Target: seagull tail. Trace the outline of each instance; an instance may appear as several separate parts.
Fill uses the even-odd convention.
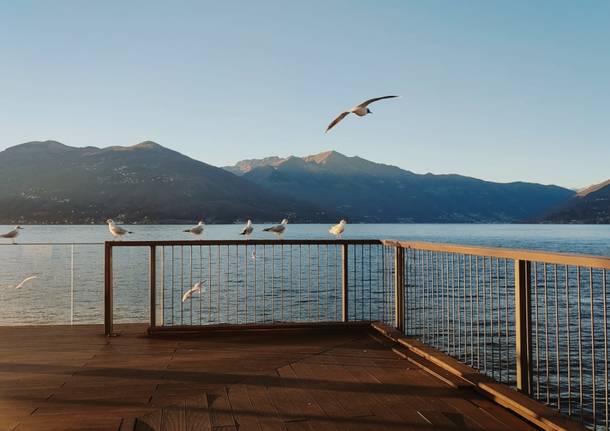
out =
[[[133,234],[133,232],[131,231],[127,231],[128,234]]]
[[[182,231],[184,232],[190,232],[190,230],[189,229],[185,229],[185,230]]]
[[[267,231],[265,232],[271,231],[271,228],[264,228],[263,231]]]

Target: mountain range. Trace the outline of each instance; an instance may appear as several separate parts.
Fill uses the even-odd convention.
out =
[[[216,167],[192,159],[152,142],[144,142],[130,147],[84,148],[70,147],[54,141],[27,143],[9,148],[0,153],[0,223],[100,223],[110,217],[126,222],[157,223],[190,223],[202,219],[211,222],[231,222],[248,218],[263,220],[276,220],[286,216],[296,221],[317,221],[327,215],[315,205],[307,204],[291,198],[281,198],[255,184]]]
[[[209,223],[228,223],[249,218],[259,222],[278,221],[285,217],[294,222],[331,222],[344,217],[350,222],[437,222],[441,223],[516,222],[585,222],[608,223],[610,184],[606,183],[579,193],[562,187],[523,182],[497,183],[455,174],[446,175],[418,174],[404,169],[330,151],[306,157],[271,157],[241,161],[232,166],[220,168],[198,161],[149,141],[126,147],[70,147],[55,141],[23,143],[0,152],[0,223],[99,223],[110,217],[125,223],[190,223],[202,219]]]
[[[553,208],[572,197],[576,192],[560,187],[521,182],[507,183],[497,183],[455,174],[446,175],[418,174],[393,166],[376,163],[357,157],[348,157],[333,150],[306,157],[290,157],[282,159],[274,157],[257,160],[245,160],[225,169],[268,190],[273,190],[285,196],[294,196],[311,203],[315,203],[353,221],[362,222],[422,222],[449,223],[516,222],[537,220]]]

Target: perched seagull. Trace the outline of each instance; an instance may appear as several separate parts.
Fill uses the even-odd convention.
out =
[[[281,223],[281,224],[266,228],[263,229],[263,231],[275,233],[278,237],[281,237],[285,230],[288,223],[288,219],[283,219]]]
[[[251,257],[253,261],[254,260],[256,259],[256,250],[253,250]]]
[[[115,237],[117,237],[121,238],[125,235],[128,234],[132,234],[132,232],[125,229],[121,227],[116,225],[112,219],[108,219],[106,222],[108,225],[109,230],[111,234]]]
[[[20,226],[16,226],[14,229],[4,234],[1,234],[0,237],[3,238],[12,239],[12,243],[15,244],[15,240],[19,234],[19,230],[20,230],[24,229]]]
[[[333,235],[337,238],[340,238],[344,231],[345,230],[346,222],[345,220],[341,220],[339,223],[333,226],[329,229],[329,233]]]
[[[37,276],[30,276],[26,278],[17,285],[16,284],[15,289],[21,289],[24,285],[25,283],[29,281],[37,278]]]
[[[183,294],[182,298],[182,302],[184,302],[191,298],[194,293],[201,293],[202,289],[203,282],[199,281],[190,289]],[[203,290],[205,291],[205,287]]]
[[[194,235],[199,235],[203,232],[204,228],[204,223],[203,221],[199,221],[197,225],[189,229],[184,230],[184,232],[190,233]]]
[[[328,126],[325,132],[326,133],[347,116],[351,113],[355,114],[362,117],[373,112],[369,109],[368,110],[368,105],[372,103],[380,100],[399,97],[400,96],[390,95],[391,96],[386,96],[374,98],[368,100],[339,114]]]
[[[246,225],[240,234],[240,235],[244,235],[248,240],[253,231],[253,228],[251,220],[247,220],[247,224]]]

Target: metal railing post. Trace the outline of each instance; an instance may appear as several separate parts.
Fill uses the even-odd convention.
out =
[[[403,333],[405,328],[404,321],[404,291],[405,287],[404,278],[404,249],[398,244],[395,248],[395,268],[394,279],[395,313],[395,328]]]
[[[104,248],[104,321],[105,335],[111,336],[113,332],[113,288],[112,265],[112,246],[106,241]]]
[[[531,300],[531,262],[525,260],[515,259],[515,318],[516,350],[516,366],[517,388],[520,391],[528,395],[532,394],[533,379],[532,372],[532,341]]]
[[[156,327],[156,247],[153,245],[150,246],[149,261],[149,269],[150,303],[150,325],[152,328]]]
[[[346,323],[349,319],[348,310],[348,249],[348,244],[343,244],[342,247],[342,321]]]

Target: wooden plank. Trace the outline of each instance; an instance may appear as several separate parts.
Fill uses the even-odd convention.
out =
[[[230,427],[236,426],[231,409],[231,405],[228,397],[227,388],[225,387],[215,393],[211,393],[207,394],[207,401],[210,413],[210,420],[212,428],[229,426]]]
[[[202,431],[211,430],[212,426],[210,417],[207,394],[204,393],[196,397],[192,398],[186,400],[185,405],[186,415],[185,413],[186,431]]]
[[[228,390],[228,395],[234,417],[238,427],[242,431],[262,431],[258,421],[256,412],[248,394],[247,387],[248,386],[241,384],[231,386]]]
[[[186,431],[185,412],[185,403],[180,403],[180,404],[172,406],[167,407],[162,409],[161,418],[161,422],[160,431]]]
[[[273,403],[265,385],[268,380],[265,376],[258,376],[249,379],[246,387],[248,395],[254,408],[258,415],[258,420],[263,430],[278,431],[283,431],[287,429],[280,417],[279,413]]]

